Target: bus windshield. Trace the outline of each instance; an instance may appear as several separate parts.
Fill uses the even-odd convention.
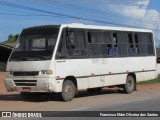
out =
[[[51,27],[37,27],[25,29],[22,32],[15,46],[10,58],[10,61],[36,61],[45,60],[49,60],[53,57],[52,56],[55,46],[56,43],[59,30],[59,27],[53,26]]]

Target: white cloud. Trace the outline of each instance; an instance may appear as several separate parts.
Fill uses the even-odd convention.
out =
[[[112,8],[112,12],[113,11],[120,14],[124,16],[138,18],[143,18],[145,14],[146,10],[145,9],[141,9],[137,6],[127,6],[123,5],[119,4],[121,5],[115,5],[117,6],[113,5],[108,6],[110,7],[111,10]]]
[[[138,23],[144,27],[148,28],[153,29],[155,28],[157,24],[160,24],[159,18],[160,14],[158,11],[151,9],[147,9],[148,3],[149,5],[149,0],[123,0],[121,3],[117,4],[116,5],[112,3],[113,4],[108,5],[112,11],[121,15],[125,17],[129,17],[131,19],[130,22],[137,23]]]
[[[160,13],[158,11],[154,10],[146,10],[145,18],[154,22],[154,21],[158,21],[158,20]]]
[[[149,0],[135,0],[137,1],[133,0],[131,1],[135,2],[135,5],[137,5],[142,8],[146,8],[148,6],[149,2]]]

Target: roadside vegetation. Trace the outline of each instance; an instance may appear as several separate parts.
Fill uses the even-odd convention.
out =
[[[15,43],[16,42],[16,38],[18,35],[19,34],[15,35],[10,34],[8,37],[8,39],[3,42],[4,44]]]
[[[160,75],[159,77],[153,80],[145,81],[136,83],[139,85],[145,84],[149,84],[160,83]]]

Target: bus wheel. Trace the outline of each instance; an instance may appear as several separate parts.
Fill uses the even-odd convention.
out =
[[[66,101],[71,101],[75,96],[76,92],[76,88],[72,81],[70,80],[66,80],[63,84],[62,91],[61,95],[63,100]]]
[[[98,88],[90,88],[86,90],[89,92],[96,93],[100,93],[102,90],[102,88],[100,87]]]
[[[34,100],[41,97],[40,93],[34,93],[26,92],[22,92],[20,93],[22,98],[25,100]]]
[[[135,82],[134,77],[130,75],[128,75],[126,80],[126,84],[124,86],[124,92],[130,94],[128,93],[132,93],[135,89],[135,84],[136,86]]]

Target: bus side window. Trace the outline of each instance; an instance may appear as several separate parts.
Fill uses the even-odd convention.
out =
[[[129,47],[129,55],[131,55],[131,56],[135,54],[134,51],[134,47],[133,38],[132,34],[128,34]]]
[[[85,39],[84,32],[83,30],[73,29],[71,29],[73,30],[68,32],[68,36],[66,37],[67,43],[68,52],[69,56],[75,57],[78,56],[76,57],[80,56],[78,57],[82,56],[86,56],[87,54]]]
[[[74,33],[72,32],[68,32],[67,39],[67,45],[68,49],[75,49],[75,44]]]
[[[139,49],[137,44],[136,47],[135,54],[138,55],[139,55]]]
[[[114,51],[114,55],[117,56],[118,56],[118,52],[117,41],[118,43],[117,38],[117,34],[115,33],[113,33],[113,39]]]
[[[139,51],[138,42],[138,35],[136,34],[134,35],[135,41],[135,55],[139,55]]]
[[[154,49],[153,42],[153,38],[152,34],[149,33],[147,34],[148,38],[147,42],[148,46],[148,54],[150,55],[154,55]]]
[[[112,56],[113,54],[112,44],[111,33],[106,31],[107,32],[103,32],[103,36],[102,49],[102,55],[105,56]]]
[[[100,31],[89,31],[87,32],[88,36],[87,34],[88,40],[88,52],[89,56],[94,57],[98,57],[102,56],[102,46],[101,46],[103,38],[103,33]]]
[[[144,55],[142,56],[147,55],[154,55],[153,51],[154,51],[153,45],[152,38],[150,33],[139,33],[135,34],[136,36],[136,38],[138,42],[137,45],[138,43],[138,49],[139,55]]]
[[[62,33],[60,41],[57,52],[57,57],[60,58],[66,58],[68,55],[67,48],[66,43],[67,45],[66,41],[67,43],[66,38],[66,34],[65,30],[66,32],[65,28]]]
[[[107,45],[108,49],[107,54],[108,56],[112,56],[112,44],[109,44]]]

